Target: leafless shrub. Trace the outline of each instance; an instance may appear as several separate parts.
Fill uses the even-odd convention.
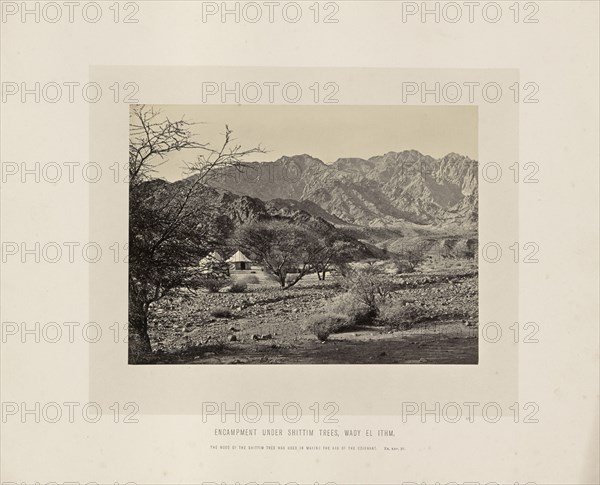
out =
[[[367,266],[366,268],[356,269],[346,278],[347,289],[351,295],[360,302],[367,306],[374,315],[378,314],[379,304],[383,301],[390,295],[393,290],[392,281],[385,275],[372,266]]]

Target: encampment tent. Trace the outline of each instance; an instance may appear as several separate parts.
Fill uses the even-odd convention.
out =
[[[238,250],[235,254],[228,259],[227,262],[233,265],[235,270],[251,270],[251,260],[246,257],[242,252]]]

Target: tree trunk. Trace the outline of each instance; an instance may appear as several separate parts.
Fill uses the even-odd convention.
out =
[[[320,281],[324,279],[321,275],[321,273],[318,269],[316,272],[317,272],[318,280]]]
[[[293,286],[297,283],[305,276],[306,272],[305,269],[298,274],[294,280],[287,282],[284,288],[285,289],[291,288]]]
[[[285,289],[286,285],[286,281],[287,273],[279,273],[278,278],[279,278],[279,282],[282,289]]]
[[[130,300],[129,323],[129,339],[128,343],[129,357],[129,364],[136,364],[143,356],[151,353],[152,351],[150,340],[148,333],[148,304],[134,304]]]

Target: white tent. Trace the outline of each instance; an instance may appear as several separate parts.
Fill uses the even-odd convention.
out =
[[[236,270],[251,270],[251,260],[246,257],[242,252],[238,250],[235,254],[228,259],[227,262],[232,264]]]
[[[226,263],[224,259],[221,254],[216,251],[214,251],[199,261],[199,266],[201,267],[202,273],[207,274],[215,272],[215,270],[220,269],[224,266],[226,267]]]

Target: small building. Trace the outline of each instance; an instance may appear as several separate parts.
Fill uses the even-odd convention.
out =
[[[227,262],[233,265],[233,269],[238,270],[251,270],[251,260],[246,257],[242,252],[238,250],[235,254],[228,259]]]

